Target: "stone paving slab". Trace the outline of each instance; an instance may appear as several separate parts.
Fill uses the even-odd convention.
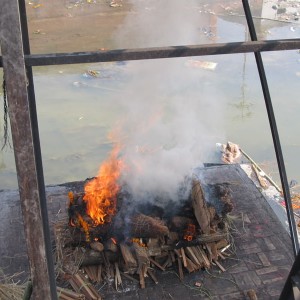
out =
[[[180,282],[175,270],[162,272],[156,271],[159,283],[156,285],[146,277],[146,288],[142,290],[136,285],[125,280],[123,291],[115,291],[113,287],[105,286],[100,290],[105,299],[197,299],[212,299],[216,300],[239,299],[248,299],[246,295],[247,290],[254,289],[259,299],[278,299],[293,261],[293,255],[291,241],[288,234],[278,220],[263,196],[239,165],[225,165],[206,168],[203,171],[204,182],[212,184],[217,183],[228,183],[232,191],[234,204],[232,230],[235,254],[221,263],[227,271],[223,273],[215,267],[208,272],[202,271],[185,275],[184,282]],[[28,272],[28,265],[18,191],[0,191],[0,269],[7,275],[23,272],[23,278]],[[69,190],[82,189],[82,183],[72,183],[59,186],[47,187],[47,197],[50,223],[51,227],[57,221],[65,217],[68,199],[67,194]],[[201,290],[194,285],[198,282],[202,283]]]

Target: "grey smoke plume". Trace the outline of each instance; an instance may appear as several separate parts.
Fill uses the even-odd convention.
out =
[[[123,174],[123,178],[135,200],[149,200],[149,194],[154,198],[162,195],[175,200],[178,196],[178,188],[186,176],[191,174],[192,169],[206,161],[215,148],[215,143],[220,140],[215,136],[220,136],[219,128],[222,128],[221,104],[216,99],[221,97],[216,90],[212,90],[209,84],[209,80],[214,78],[213,71],[204,70],[187,66],[188,58],[128,62],[127,69],[130,78],[121,94],[117,96],[123,107],[123,118],[118,125],[118,139],[123,141],[122,156],[127,167]],[[172,45],[187,43],[191,44],[199,42],[197,38],[198,33],[195,27],[200,16],[187,9],[187,1],[168,1],[164,0],[151,2],[137,1],[132,1],[133,8],[138,14],[128,16],[117,37],[123,47],[124,38],[136,41],[132,44],[124,47]],[[196,5],[196,1],[188,1],[188,6]],[[146,4],[155,6],[144,9]]]

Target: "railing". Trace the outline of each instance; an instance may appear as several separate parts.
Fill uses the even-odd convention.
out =
[[[255,29],[248,1],[242,0],[251,38],[251,42],[219,43],[215,44],[167,47],[88,52],[31,55],[30,50],[25,3],[24,0],[1,1],[0,21],[2,57],[0,57],[0,65],[4,70],[9,107],[9,111],[21,202],[29,258],[36,299],[57,299],[55,279],[46,201],[41,151],[40,146],[38,126],[32,70],[32,66],[37,66],[132,60],[139,60],[225,54],[244,53],[254,53],[263,92],[277,160],[286,207],[294,253],[296,255],[299,249],[299,245],[296,226],[294,218],[286,172],[276,121],[262,59],[260,52],[300,49],[300,39],[261,41],[257,41]],[[36,219],[31,218],[33,213]]]

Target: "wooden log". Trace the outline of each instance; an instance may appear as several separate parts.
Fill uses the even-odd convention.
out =
[[[210,262],[208,258],[203,249],[199,246],[197,246],[199,252],[203,259],[204,265],[206,268],[210,268]]]
[[[123,258],[125,262],[125,265],[127,269],[130,274],[134,274],[136,272],[138,265],[136,259],[134,258],[132,253],[129,247],[129,246],[124,243],[121,243],[120,246],[121,251]]]
[[[72,278],[75,283],[79,289],[85,296],[88,300],[101,300],[101,296],[96,292],[95,294],[95,291],[91,286],[85,279],[85,278],[78,273],[74,275],[73,274]]]
[[[211,254],[213,260],[217,260],[218,258],[218,254],[217,250],[216,243],[208,243],[210,244],[206,244],[206,248],[207,246]]]
[[[208,234],[210,233],[210,224],[211,220],[210,217],[210,213],[207,207],[206,201],[205,199],[204,192],[200,183],[197,179],[193,181],[192,190],[192,206],[194,210],[194,213],[199,225],[203,233]]]
[[[190,273],[195,271],[199,269],[199,267],[195,264],[187,257],[185,258],[186,262],[186,268],[189,272]]]
[[[96,251],[101,252],[105,249],[104,248],[103,244],[97,241],[93,242],[91,242],[90,245],[91,249],[95,250]]]
[[[184,249],[182,247],[180,250],[183,262],[184,267],[187,267],[187,261]]]
[[[85,251],[82,258],[80,266],[98,265],[104,263],[103,255],[102,254],[103,252],[96,251],[91,249],[85,249]],[[108,252],[106,253],[105,251],[105,254],[108,260],[113,262],[117,260],[118,258],[118,254],[116,253]]]
[[[201,264],[193,251],[193,249],[189,247],[187,247],[186,250],[186,252],[188,256],[194,264],[200,267],[201,265]]]
[[[133,246],[139,265],[145,265],[150,266],[150,261],[149,263],[147,248],[145,247],[140,246],[139,244],[134,242],[133,245]]]
[[[77,300],[81,299],[84,299],[84,295],[82,294],[76,293],[78,292],[74,292],[71,290],[66,288],[62,288],[57,286],[57,293],[60,299],[62,295],[67,296],[71,299],[77,299],[75,300],[79,299]]]
[[[145,279],[144,274],[146,265],[142,265],[141,271],[139,272],[140,284],[141,289],[144,289],[145,287]]]
[[[176,249],[184,247],[190,247],[198,245],[203,245],[209,243],[215,243],[228,237],[228,232],[226,231],[218,231],[214,233],[204,234],[202,234],[197,236],[191,241],[182,240],[175,244],[175,246],[174,246]]]
[[[197,258],[201,267],[204,265],[204,261],[197,247],[191,247],[192,250],[194,254]]]
[[[85,272],[91,281],[92,282],[96,282],[95,274],[94,273],[92,268],[91,267],[93,266],[86,266],[83,268]]]

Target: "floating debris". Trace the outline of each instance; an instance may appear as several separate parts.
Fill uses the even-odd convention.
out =
[[[98,78],[100,74],[100,72],[95,70],[89,70],[85,73],[84,74],[85,77],[89,77],[89,76],[91,77]]]
[[[210,70],[215,70],[217,66],[217,63],[208,61],[204,61],[198,60],[190,59],[186,62],[186,66],[191,67],[200,68]]]
[[[116,8],[117,7],[122,7],[122,5],[117,3],[113,1],[110,3],[110,7]]]

